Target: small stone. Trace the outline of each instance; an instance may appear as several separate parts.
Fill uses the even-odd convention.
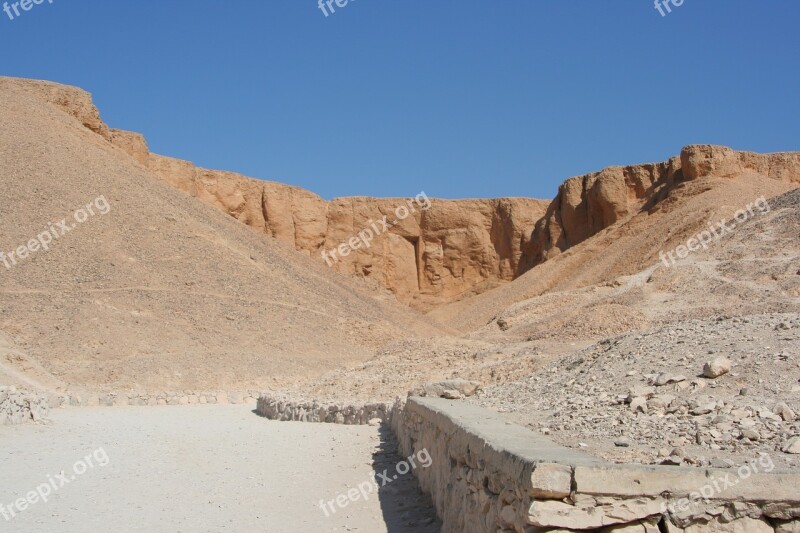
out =
[[[732,365],[731,361],[725,357],[719,356],[704,365],[703,376],[707,378],[714,379],[730,372]]]
[[[729,468],[734,467],[735,463],[727,459],[716,458],[712,458],[710,462],[710,466],[717,468]]]
[[[627,398],[629,404],[636,398],[642,397],[646,400],[652,397],[655,393],[655,388],[641,385],[630,387]]]
[[[773,410],[774,413],[782,418],[783,421],[787,422],[791,422],[795,420],[796,416],[795,412],[784,402],[779,402]]]
[[[662,386],[673,383],[678,383],[686,381],[686,377],[682,375],[675,375],[664,373],[660,373],[656,378],[653,383],[657,386]]]
[[[643,397],[636,397],[631,401],[630,408],[634,413],[638,412],[647,413],[647,400]]]
[[[695,416],[699,416],[713,412],[716,408],[716,402],[712,402],[700,405],[693,409],[692,408],[691,414]]]
[[[742,431],[742,436],[752,441],[757,441],[761,440],[761,436],[759,432],[755,430],[751,429],[746,429]]]
[[[648,408],[653,409],[665,409],[676,399],[673,395],[657,395],[650,399],[647,403]]]
[[[800,455],[800,437],[797,437],[790,440],[786,443],[782,449],[783,452],[789,454]]]
[[[620,437],[614,441],[615,446],[620,447],[626,447],[626,448],[630,446],[630,441],[631,440],[626,437]]]

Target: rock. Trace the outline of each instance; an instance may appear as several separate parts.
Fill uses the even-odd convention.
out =
[[[449,398],[455,398],[468,397],[474,395],[480,388],[480,383],[468,381],[461,379],[453,379],[436,383],[432,383],[424,385],[423,390],[425,396]]]
[[[683,533],[774,533],[773,528],[766,522],[759,519],[754,519],[746,516],[730,522],[724,522],[718,517],[707,523],[699,522],[688,526]]]
[[[782,452],[789,454],[796,454],[794,455],[800,454],[800,437],[789,440],[782,448]]]
[[[637,397],[632,400],[630,404],[630,409],[634,412],[638,412],[647,413],[647,400],[643,397]]]
[[[668,407],[675,400],[675,396],[665,394],[663,395],[657,395],[652,398],[648,400],[647,405],[649,409],[664,409]]]
[[[746,429],[742,431],[742,437],[746,438],[752,441],[757,441],[761,440],[761,436],[759,432],[755,430],[751,429]]]
[[[796,520],[786,521],[774,521],[773,525],[775,529],[775,533],[800,533],[800,519]]]
[[[627,399],[629,404],[633,399],[638,397],[642,397],[646,400],[651,398],[655,393],[655,388],[647,386],[637,385],[638,386],[631,387],[628,392]]]
[[[562,528],[570,530],[581,530],[592,529],[632,522],[661,513],[662,500],[632,499],[630,500],[616,500],[608,505],[589,506],[584,508],[553,500],[543,501],[534,501],[530,507],[528,514],[528,523],[534,526],[544,528]]]
[[[795,413],[786,403],[780,402],[775,407],[773,410],[774,413],[782,418],[783,421],[790,422],[794,421],[796,417]]]
[[[654,385],[659,386],[664,386],[668,384],[675,383],[679,383],[687,380],[686,376],[681,375],[675,375],[664,373],[660,373],[654,381]]]
[[[631,443],[630,441],[631,440],[626,437],[620,437],[614,441],[615,446],[620,447],[629,447]]]
[[[543,499],[563,499],[570,495],[571,491],[572,474],[572,470],[568,465],[564,465],[553,463],[538,463],[531,475],[531,497]]]
[[[714,468],[731,468],[736,464],[731,461],[726,459],[716,458],[712,458],[711,461],[710,466]]]
[[[714,379],[730,372],[732,365],[731,361],[729,359],[720,356],[715,358],[711,361],[706,363],[703,370],[703,376],[707,378]]]
[[[717,406],[716,402],[708,402],[703,404],[699,405],[691,410],[691,414],[697,416],[707,414],[713,412]]]

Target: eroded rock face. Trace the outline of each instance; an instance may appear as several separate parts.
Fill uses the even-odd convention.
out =
[[[683,148],[681,155],[666,162],[607,168],[599,172],[568,179],[561,186],[557,196],[548,208],[544,217],[537,222],[522,261],[522,268],[526,270],[560,253],[639,211],[648,210],[667,197],[670,190],[679,183],[711,176],[719,178],[732,178],[750,172],[760,174],[766,178],[800,184],[800,152],[761,154],[747,152],[739,152],[726,147],[707,145],[692,145]]]
[[[258,231],[262,231],[343,273],[371,279],[392,291],[401,302],[425,308],[447,301],[468,291],[490,288],[499,282],[512,280],[523,271],[522,256],[530,238],[530,230],[545,211],[547,202],[528,198],[509,198],[478,200],[441,200],[418,196],[412,199],[356,197],[338,198],[329,202],[305,189],[275,182],[257,180],[229,172],[201,169],[188,162],[148,153],[145,166],[177,188],[226,213]],[[138,160],[143,158],[143,146],[136,135],[113,130],[112,142]],[[343,243],[346,254],[336,251]],[[384,228],[383,218],[392,227]]]

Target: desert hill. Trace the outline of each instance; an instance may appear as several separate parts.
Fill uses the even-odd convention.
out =
[[[52,83],[0,78],[0,248],[8,265],[0,264],[0,334],[3,338],[0,374],[16,384],[20,373],[35,373],[36,382],[50,387],[59,384],[121,389],[210,388],[227,386],[262,388],[362,360],[388,341],[406,335],[437,334],[437,327],[394,301],[389,294],[383,296],[219,212],[176,189],[107,140],[115,135],[102,124],[86,92]],[[31,242],[46,233],[58,238],[41,237],[49,243]]]

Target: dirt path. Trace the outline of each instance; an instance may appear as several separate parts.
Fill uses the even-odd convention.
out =
[[[430,509],[410,479],[398,479],[367,498],[352,502],[326,517],[319,500],[331,500],[375,476],[375,472],[400,459],[391,455],[391,444],[383,443],[378,427],[270,422],[251,413],[252,406],[229,406],[181,406],[158,408],[84,408],[55,411],[52,425],[0,427],[0,505],[0,531],[83,531],[238,532],[359,531],[366,532],[437,531]],[[2,514],[13,502],[51,480],[59,487],[44,501],[39,500],[7,521]],[[79,460],[85,465],[74,469]]]

